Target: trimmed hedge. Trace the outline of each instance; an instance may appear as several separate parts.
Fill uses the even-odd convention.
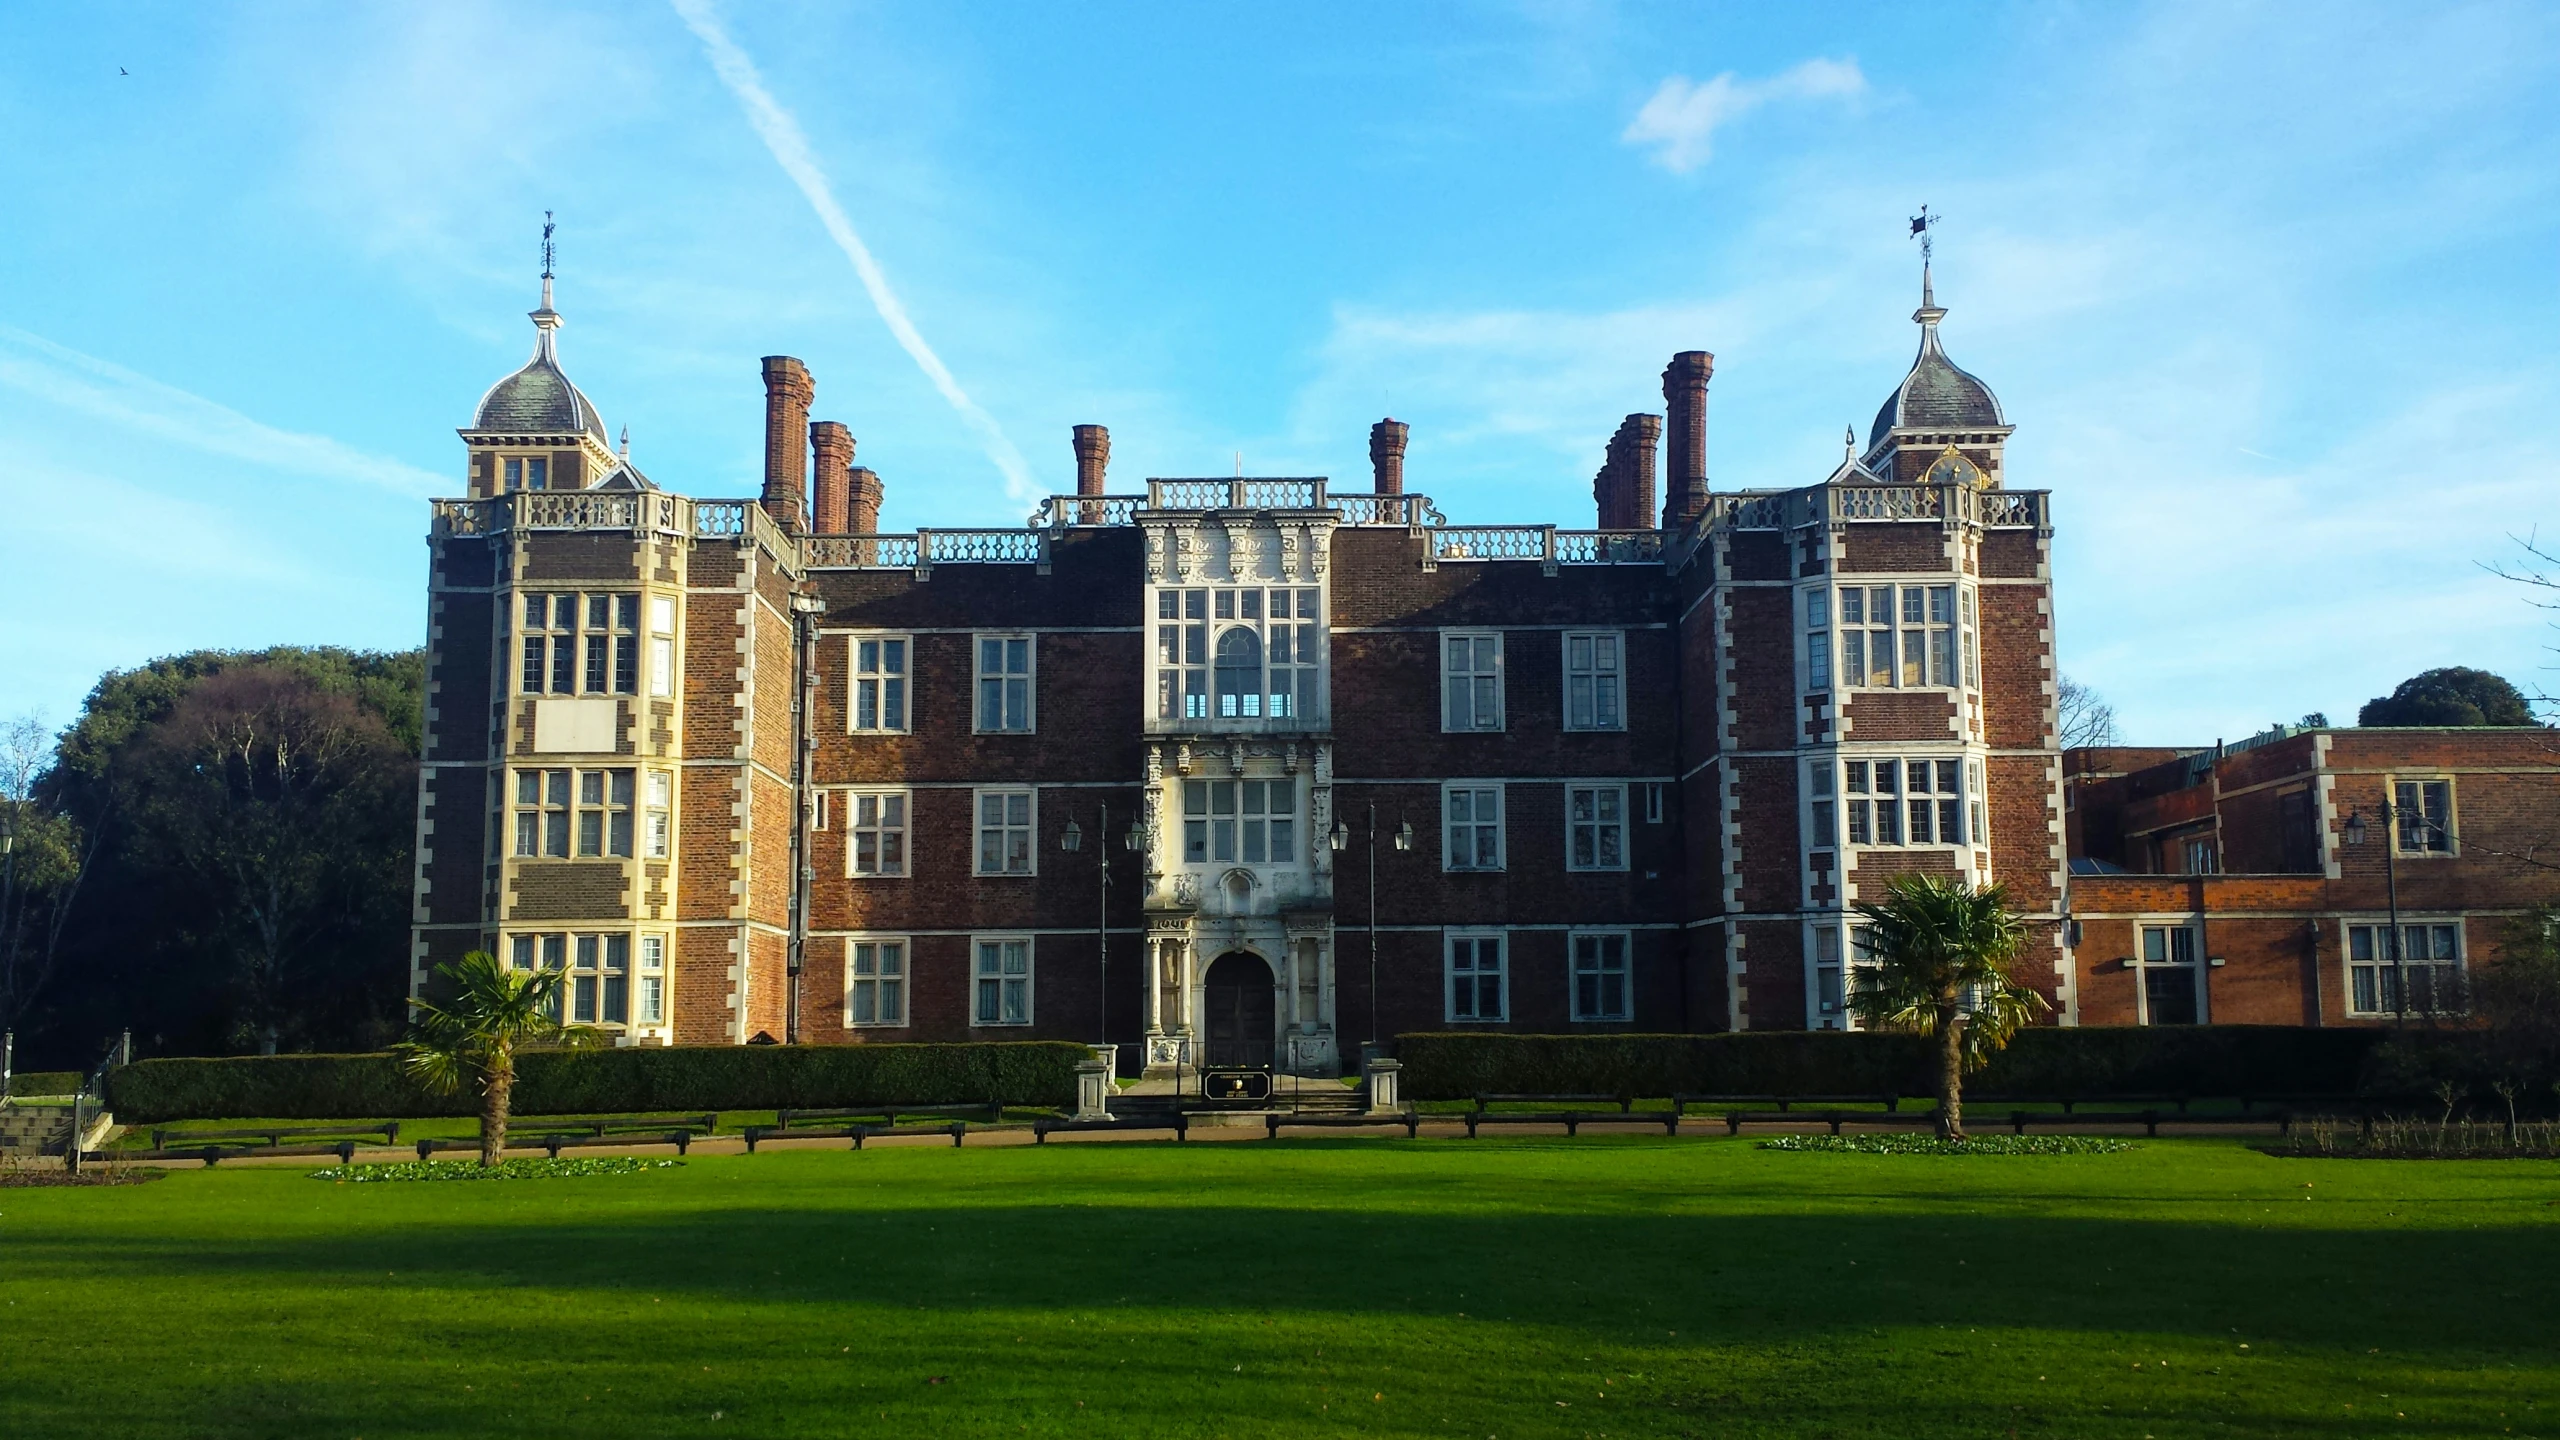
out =
[[[9,1093],[14,1096],[29,1097],[57,1097],[73,1095],[78,1091],[85,1077],[80,1071],[61,1072],[17,1072],[10,1077]]]
[[[1700,1035],[1425,1033],[1398,1036],[1404,1094],[1418,1100],[1460,1100],[1477,1093],[1599,1093],[1659,1097],[1678,1093],[1800,1095],[1896,1094],[1922,1097],[1935,1093],[1932,1041],[1913,1034],[1775,1031]],[[2053,1095],[2355,1093],[2384,1031],[2227,1026],[2132,1028],[2037,1028],[2024,1031],[1983,1070],[1965,1078],[1968,1092]]]
[[[1062,1041],[988,1044],[873,1044],[842,1046],[698,1046],[534,1052],[520,1056],[511,1109],[521,1115],[825,1108],[887,1103],[962,1104],[1001,1100],[1011,1105],[1064,1106],[1074,1103],[1076,1065],[1091,1056],[1091,1047]],[[409,1079],[389,1053],[146,1060],[113,1071],[108,1080],[109,1107],[127,1124],[239,1117],[270,1119],[396,1118],[477,1114],[478,1100],[466,1090],[448,1095],[429,1094]]]

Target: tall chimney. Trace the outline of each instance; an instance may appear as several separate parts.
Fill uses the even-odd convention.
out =
[[[846,426],[839,422],[821,421],[809,425],[809,436],[815,463],[812,533],[827,535],[848,533],[849,507],[848,472],[857,445]]]
[[[847,478],[848,510],[848,533],[866,535],[878,533],[878,516],[883,497],[883,486],[877,474],[868,468],[856,466],[849,470]]]
[[[1661,432],[1661,417],[1640,413],[1627,416],[1609,442],[1605,461],[1594,486],[1599,528],[1606,530],[1641,530],[1653,528],[1656,478],[1656,448]]]
[[[1076,461],[1076,493],[1081,496],[1098,496],[1105,493],[1107,467],[1110,456],[1110,437],[1106,427],[1096,424],[1078,424],[1072,428],[1072,438]]]
[[[806,507],[808,414],[814,398],[814,383],[805,365],[794,357],[769,355],[761,361],[767,392],[767,433],[762,506],[787,532],[798,533],[803,529]]]
[[[1667,408],[1667,471],[1663,529],[1681,529],[1704,512],[1707,501],[1706,432],[1707,391],[1713,363],[1712,355],[1702,350],[1676,353],[1663,373],[1663,391]]]
[[[1390,417],[1381,420],[1372,426],[1369,446],[1374,475],[1373,492],[1383,495],[1401,495],[1403,491],[1403,463],[1409,437],[1409,426]]]

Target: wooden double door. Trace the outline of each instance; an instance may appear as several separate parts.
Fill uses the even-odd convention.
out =
[[[1274,1063],[1276,1020],[1275,982],[1271,969],[1259,956],[1244,952],[1230,952],[1214,961],[1204,978],[1205,1038],[1205,1067],[1212,1069],[1271,1069]]]

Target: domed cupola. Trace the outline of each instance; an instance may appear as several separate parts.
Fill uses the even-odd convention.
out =
[[[470,493],[476,497],[525,490],[586,489],[615,472],[622,459],[611,445],[606,425],[589,399],[562,373],[557,360],[556,335],[566,321],[553,307],[551,225],[545,224],[541,305],[529,315],[537,332],[534,353],[527,365],[492,386],[479,402],[472,425],[459,432],[470,450]]]
[[[472,429],[482,432],[512,434],[591,434],[602,440],[609,432],[594,406],[558,367],[555,336],[566,320],[552,307],[552,280],[545,275],[541,308],[529,314],[537,330],[534,354],[529,363],[491,388],[480,402]]]
[[[1996,472],[1998,446],[2014,428],[2007,424],[1998,400],[1983,381],[1956,365],[1944,354],[1938,328],[1947,311],[1935,304],[1929,268],[1924,264],[1922,303],[1912,318],[1923,328],[1919,352],[1907,376],[1883,402],[1870,429],[1868,457],[1871,468],[1890,451],[1925,452],[1933,459],[1947,444],[1990,448],[1988,468]]]

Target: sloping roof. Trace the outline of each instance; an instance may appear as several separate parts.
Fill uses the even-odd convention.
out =
[[[1969,430],[2005,427],[2005,420],[1995,396],[1981,380],[1952,363],[1941,348],[1937,325],[1947,312],[1936,305],[1925,265],[1922,302],[1912,318],[1923,327],[1920,348],[1909,373],[1881,405],[1870,431],[1870,453],[1881,447],[1891,431],[1897,428],[1932,430]]]

